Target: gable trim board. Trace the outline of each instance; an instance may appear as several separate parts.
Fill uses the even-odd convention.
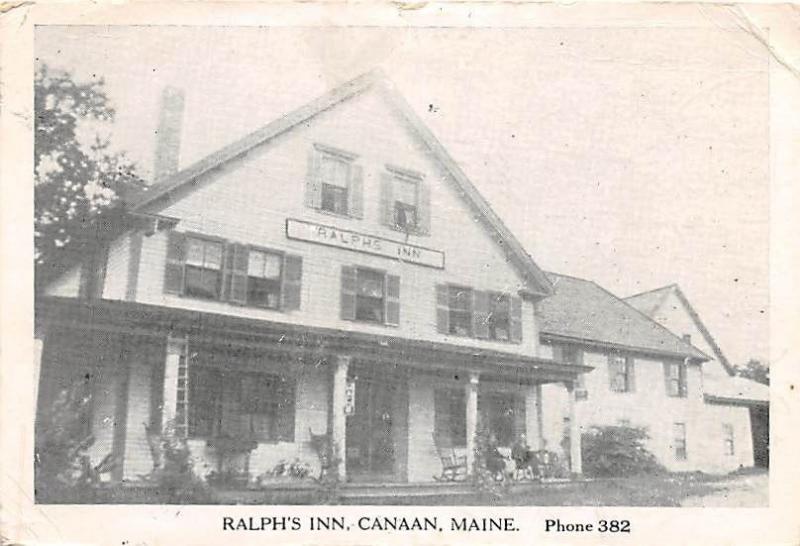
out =
[[[374,87],[380,89],[412,130],[449,174],[463,198],[478,215],[483,225],[499,244],[509,260],[524,278],[528,286],[521,294],[534,299],[552,294],[554,288],[547,276],[537,265],[441,144],[381,71],[376,69],[347,82],[300,108],[295,110],[202,159],[162,181],[152,185],[147,190],[128,198],[127,205],[132,212],[139,213],[157,211],[173,200],[176,193],[196,187],[204,175],[247,153],[254,148],[288,131],[327,110]]]

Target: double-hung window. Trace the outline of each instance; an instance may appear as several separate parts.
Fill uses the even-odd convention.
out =
[[[686,424],[681,422],[673,423],[673,452],[676,460],[683,461],[687,459],[686,430]]]
[[[356,272],[356,281],[357,285],[356,294],[356,320],[368,322],[384,323],[385,295],[385,277],[384,273],[368,269],[360,268]]]
[[[667,394],[672,397],[687,397],[687,379],[686,366],[684,363],[674,362],[665,362],[666,382]]]
[[[488,333],[489,339],[503,341],[507,341],[510,339],[511,311],[511,303],[510,296],[505,293],[489,292],[489,313],[487,317]]]
[[[418,188],[419,182],[411,178],[397,175],[394,180],[394,226],[398,229],[405,231],[416,231],[418,224]]]
[[[248,265],[247,298],[248,304],[271,309],[279,309],[281,299],[281,287],[283,256],[277,253],[250,249],[249,254]]]
[[[222,265],[223,243],[194,237],[189,237],[187,241],[187,250],[185,266],[185,282],[184,293],[189,296],[208,299],[219,299],[222,281]]]
[[[322,153],[320,171],[321,193],[320,209],[322,210],[342,215],[348,214],[348,190],[350,174],[350,162],[338,156],[327,153]]]
[[[437,446],[445,448],[454,447],[462,447],[466,445],[466,396],[463,388],[447,388],[445,389],[435,389],[434,394],[434,435]]]
[[[728,423],[723,423],[723,437],[724,451],[725,455],[735,455],[734,433],[734,429],[732,424]]]
[[[612,354],[609,358],[609,377],[611,390],[615,392],[630,392],[634,391],[634,380],[635,382],[633,358]]]
[[[449,333],[462,336],[471,336],[473,332],[472,329],[472,301],[473,295],[471,289],[464,287],[451,285],[448,292],[449,314]]]

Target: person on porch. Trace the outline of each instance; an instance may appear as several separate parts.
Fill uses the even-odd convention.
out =
[[[532,469],[533,455],[527,442],[525,433],[521,433],[514,444],[512,445],[511,456],[515,464],[514,476],[516,480],[527,475],[532,478]]]
[[[502,479],[505,471],[505,458],[498,449],[498,441],[495,434],[490,434],[486,449],[486,467],[495,479]]]

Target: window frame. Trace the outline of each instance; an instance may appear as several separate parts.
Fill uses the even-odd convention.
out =
[[[475,334],[473,326],[474,312],[474,303],[473,299],[474,289],[466,286],[455,284],[447,284],[448,292],[448,335],[471,338],[474,338]],[[453,295],[454,291],[464,292],[468,294],[468,311],[456,308],[451,304],[454,300]],[[456,321],[453,320],[454,314],[459,315],[468,314],[467,325],[467,333],[461,333],[454,331],[453,327]]]
[[[253,416],[269,415],[271,421],[270,430],[267,435],[239,434],[260,443],[277,443],[283,441],[295,441],[291,439],[287,440],[281,438],[278,423],[279,417],[285,410],[279,398],[281,391],[277,385],[282,382],[291,382],[292,399],[287,402],[295,407],[297,402],[297,382],[295,378],[268,370],[242,370],[232,371],[211,365],[195,365],[190,368],[188,380],[189,384],[187,405],[188,415],[188,423],[187,438],[192,439],[208,439],[232,434],[225,426],[226,419],[242,422],[249,421],[251,430]],[[244,384],[253,384],[263,379],[273,382],[271,392],[258,389],[254,399],[263,404],[272,412],[251,412],[244,400]],[[198,374],[205,374],[207,383],[212,387],[204,390],[205,397],[198,403],[195,392],[198,386]],[[210,429],[198,431],[197,426],[198,407],[205,407],[203,418],[210,423]],[[237,392],[231,400],[225,396],[231,387]],[[292,409],[293,421],[296,425],[296,410]]]
[[[262,309],[281,311],[284,285],[286,254],[285,252],[255,245],[246,245],[248,253],[248,264],[246,294],[247,294],[246,305],[250,307],[254,307]],[[277,303],[276,307],[272,307],[265,305],[261,305],[251,301],[250,296],[251,290],[250,259],[253,252],[277,256],[280,260],[280,274],[277,280],[278,284]]]
[[[447,430],[443,432],[440,428],[440,419],[434,414],[434,435],[438,442],[446,434],[450,444],[451,445],[442,447],[465,448],[467,435],[466,426],[466,393],[463,388],[452,386],[438,386],[434,388],[434,411],[440,408],[436,401],[446,400],[447,406]],[[455,415],[459,415],[457,419],[451,418]]]
[[[508,342],[512,341],[511,329],[512,321],[511,317],[512,311],[512,295],[506,292],[492,291],[487,291],[489,306],[487,318],[488,335],[488,339],[492,341]],[[506,338],[497,337],[497,325],[495,319],[495,313],[498,308],[497,305],[500,298],[505,299],[505,310]]]
[[[402,233],[418,234],[422,233],[423,229],[420,216],[421,210],[421,200],[422,186],[425,182],[425,178],[423,174],[415,171],[391,165],[385,165],[386,169],[391,177],[392,193],[392,199],[389,205],[391,212],[391,228]],[[414,205],[398,200],[397,196],[396,187],[398,181],[414,185]],[[407,207],[413,207],[414,215],[414,222],[413,226],[401,226],[398,222],[398,203]]]
[[[672,432],[673,450],[673,455],[676,461],[688,461],[687,436],[687,428],[685,422],[673,422]],[[682,431],[680,435],[676,434],[678,430]]]
[[[668,375],[667,380],[668,389],[667,393],[669,397],[676,398],[688,398],[688,379],[687,381],[688,370],[687,365],[683,362],[667,362]],[[672,370],[677,368],[677,377],[673,377]],[[678,392],[673,392],[673,386],[675,386]]]
[[[185,232],[185,254],[183,262],[183,283],[181,295],[185,297],[211,301],[218,301],[222,300],[224,281],[226,253],[226,246],[227,241],[223,238],[201,234],[193,232]],[[218,277],[216,285],[216,297],[210,297],[189,293],[189,267],[204,270],[213,270],[210,268],[205,267],[205,258],[206,252],[205,245],[214,244],[219,245],[220,249],[220,265],[217,271]],[[204,245],[203,254],[203,266],[201,267],[189,263],[190,248],[192,240],[200,241]]]
[[[339,217],[348,218],[355,218],[354,212],[350,205],[352,197],[351,193],[354,191],[353,184],[353,179],[355,163],[358,155],[330,146],[318,143],[313,144],[314,153],[318,155],[318,159],[319,171],[316,175],[319,186],[319,202],[318,206],[314,207],[318,212]],[[332,159],[345,165],[346,171],[345,182],[343,186],[339,186],[326,181],[323,177],[323,170],[322,165],[326,158]],[[322,206],[325,201],[326,188],[338,188],[343,190],[343,202],[344,212],[329,209]]]
[[[370,324],[386,325],[387,311],[387,272],[378,269],[360,266],[355,266],[355,306],[354,321]],[[380,298],[380,320],[374,320],[359,318],[359,303],[362,298],[373,299],[379,299],[373,296],[365,296],[359,293],[361,276],[362,273],[374,274],[376,276],[381,278],[381,284],[382,294]]]
[[[611,354],[609,358],[609,362],[612,366],[609,366],[609,373],[614,374],[611,378],[610,383],[612,392],[623,393],[629,393],[633,392],[631,385],[632,385],[631,376],[633,368],[630,364],[630,357],[618,354]],[[624,385],[622,388],[618,388],[617,380],[622,377]],[[621,373],[615,368],[621,364]]]
[[[735,456],[735,433],[733,425],[730,423],[722,423],[723,433],[723,448],[725,456]]]

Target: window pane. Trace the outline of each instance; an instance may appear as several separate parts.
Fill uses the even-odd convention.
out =
[[[347,214],[347,189],[332,185],[326,184],[322,184],[322,194],[321,209],[340,214]]]
[[[400,178],[395,178],[393,187],[395,200],[401,203],[416,207],[417,203],[417,184],[416,182]]]
[[[219,271],[191,266],[186,266],[186,273],[185,281],[186,289],[186,294],[191,296],[204,298],[215,299],[219,298]]]
[[[248,293],[247,300],[249,304],[261,306],[273,309],[278,309],[280,300],[280,282],[272,279],[266,279],[258,277],[250,277],[248,284]]]
[[[282,256],[268,253],[264,255],[264,277],[270,279],[280,279],[281,274]]]
[[[471,311],[471,303],[472,297],[471,290],[465,288],[455,287],[449,287],[449,308],[451,309],[466,311]]]
[[[382,323],[384,322],[383,312],[384,308],[383,301],[382,299],[359,296],[358,295],[356,305],[356,319],[362,321]]]
[[[321,168],[322,179],[324,183],[343,188],[347,187],[348,176],[349,172],[349,163],[329,155],[323,156]]]
[[[206,242],[205,245],[205,267],[215,269],[221,269],[222,261],[222,243]]]
[[[395,204],[395,225],[401,228],[412,228],[417,226],[417,214],[416,207],[397,202]]]
[[[383,274],[367,270],[358,270],[358,294],[375,298],[383,298],[383,286],[384,278]]]
[[[189,238],[188,243],[186,263],[192,265],[203,266],[204,260],[204,242],[200,240]]]
[[[248,268],[248,275],[252,277],[259,277],[263,276],[264,270],[265,254],[262,252],[256,251],[252,251],[249,253]]]

